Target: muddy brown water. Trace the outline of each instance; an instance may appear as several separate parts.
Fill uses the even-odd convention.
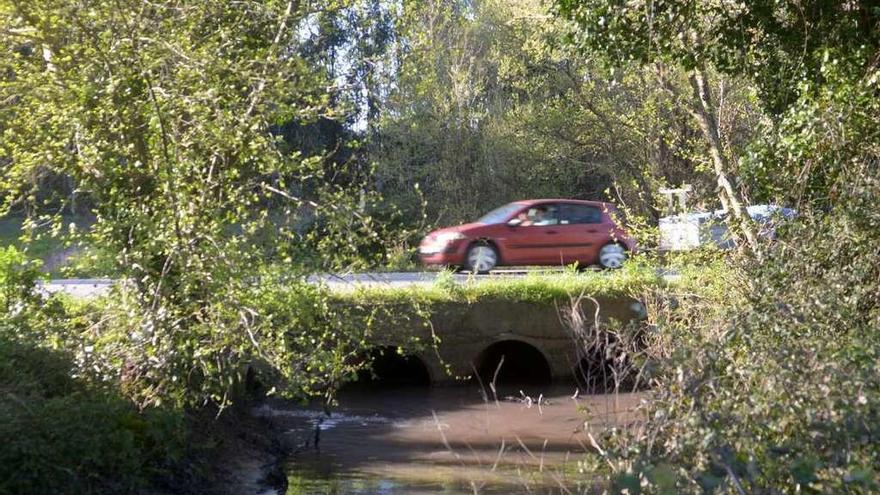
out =
[[[271,416],[301,448],[286,465],[289,495],[309,494],[394,495],[402,494],[469,493],[496,494],[519,493],[591,493],[597,482],[578,468],[584,452],[590,449],[590,434],[594,437],[610,426],[630,424],[638,418],[633,409],[644,398],[642,394],[576,395],[574,384],[524,389],[514,386],[498,392],[498,400],[484,396],[480,388],[470,386],[365,390],[351,390],[343,393],[329,417],[318,406],[304,407],[282,401],[271,402],[256,409],[257,414]],[[315,430],[319,431],[317,448],[313,446]]]

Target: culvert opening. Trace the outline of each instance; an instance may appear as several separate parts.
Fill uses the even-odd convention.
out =
[[[429,371],[421,359],[416,356],[400,354],[396,347],[379,347],[371,350],[365,358],[369,366],[359,371],[356,381],[348,386],[353,387],[380,388],[427,387],[431,385],[431,381]]]
[[[482,383],[487,386],[494,381],[496,387],[514,385],[545,385],[550,383],[552,375],[548,362],[540,351],[533,346],[523,342],[510,340],[495,343],[486,348],[473,362]]]

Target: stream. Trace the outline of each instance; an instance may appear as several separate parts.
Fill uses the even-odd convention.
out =
[[[582,395],[573,384],[538,387],[509,386],[488,397],[476,386],[422,387],[347,390],[340,395],[338,405],[328,417],[319,406],[304,406],[280,400],[272,401],[255,410],[255,414],[272,417],[301,448],[289,459],[286,470],[288,484],[287,495],[338,494],[363,495],[431,494],[586,493],[595,491],[596,484],[588,475],[579,472],[578,463],[591,447],[591,435],[595,438],[611,425],[624,426],[637,418],[633,410],[644,395],[637,394]]]

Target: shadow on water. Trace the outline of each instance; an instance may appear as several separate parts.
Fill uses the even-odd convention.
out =
[[[540,352],[526,344],[510,341],[486,349],[473,364],[484,384],[495,380],[497,394],[489,393],[473,380],[457,386],[431,387],[428,369],[417,357],[399,355],[394,348],[377,349],[373,355],[373,371],[340,392],[338,405],[327,417],[319,405],[300,407],[278,399],[263,406],[256,413],[274,417],[297,444],[310,446],[301,449],[288,461],[288,494],[383,494],[387,495],[431,493],[581,493],[594,491],[592,481],[577,473],[577,462],[589,446],[588,433],[595,435],[606,427],[635,419],[630,411],[640,398],[639,394],[601,395],[582,395],[575,383],[551,384],[549,366]],[[320,441],[314,446],[315,432]]]

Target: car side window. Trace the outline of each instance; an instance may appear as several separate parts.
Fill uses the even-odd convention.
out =
[[[602,223],[602,217],[601,210],[597,207],[587,205],[575,204],[562,204],[559,209],[560,211],[559,219],[561,224],[595,224]]]
[[[559,210],[556,204],[538,204],[525,209],[517,215],[521,226],[547,226],[559,224]]]

